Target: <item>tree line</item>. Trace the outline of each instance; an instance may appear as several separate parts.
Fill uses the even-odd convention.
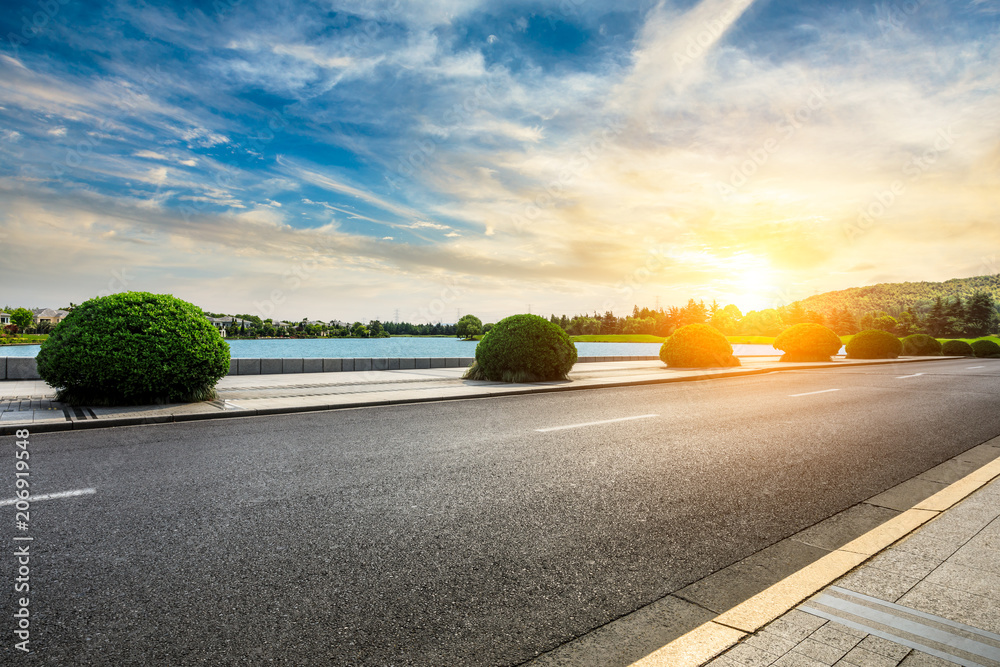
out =
[[[881,329],[902,337],[917,333],[924,333],[941,338],[976,338],[996,333],[1000,324],[1000,313],[993,295],[987,292],[976,292],[967,298],[957,297],[948,300],[938,295],[926,308],[914,307],[856,312],[844,307],[823,312],[806,307],[807,300],[795,302],[786,306],[743,313],[733,303],[721,307],[715,300],[710,304],[692,299],[684,306],[654,309],[634,307],[631,315],[620,317],[609,311],[602,314],[566,316],[552,314],[549,319],[571,335],[646,334],[663,337],[669,336],[679,327],[690,324],[710,324],[726,335],[776,336],[790,326],[802,323],[816,323],[830,327],[839,335],[851,335],[867,329]]]

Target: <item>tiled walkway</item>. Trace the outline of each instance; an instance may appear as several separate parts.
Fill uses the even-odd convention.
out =
[[[1000,479],[984,487],[925,526],[709,663],[710,667],[940,667],[955,665],[1000,667]]]

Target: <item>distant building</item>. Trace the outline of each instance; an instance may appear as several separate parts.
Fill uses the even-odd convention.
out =
[[[11,324],[11,314],[4,312],[0,312],[0,326],[5,326]]]
[[[58,324],[60,322],[70,313],[64,310],[55,310],[48,308],[37,308],[32,310],[33,316],[33,320],[36,325],[42,323],[48,323],[52,325]]]

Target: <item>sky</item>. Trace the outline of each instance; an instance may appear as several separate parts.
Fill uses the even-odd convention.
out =
[[[630,313],[633,306],[683,305],[690,297],[753,309],[779,306],[818,292],[883,282],[941,280],[1000,272],[1000,0],[900,0],[888,3],[769,0],[499,2],[482,0],[88,2],[84,0],[36,0],[10,5],[0,18],[0,305],[55,308],[127,289],[173,294],[212,312],[256,314],[264,318],[453,322],[468,312],[490,322],[515,313]]]

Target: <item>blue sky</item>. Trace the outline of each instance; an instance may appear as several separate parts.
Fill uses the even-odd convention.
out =
[[[170,292],[210,310],[285,318],[444,320],[472,311],[491,321],[516,312],[630,311],[633,305],[683,303],[690,296],[753,308],[771,307],[820,291],[884,281],[935,280],[1000,272],[995,253],[1000,245],[1000,3],[986,0],[831,3],[740,0],[629,3],[575,0],[526,3],[460,1],[308,2],[236,0],[147,3],[54,0],[21,3],[0,17],[0,293],[3,303],[55,307],[123,289]]]

